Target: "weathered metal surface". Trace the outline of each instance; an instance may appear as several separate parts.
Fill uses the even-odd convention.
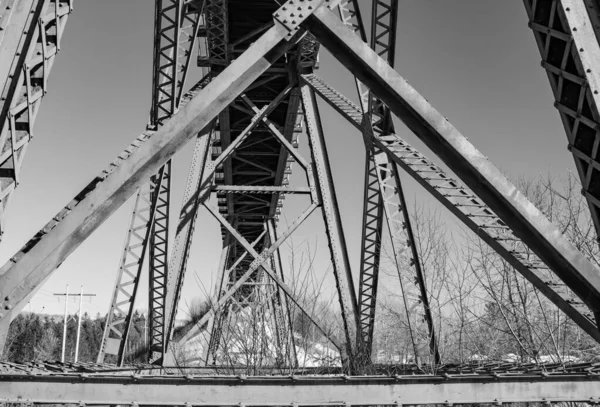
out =
[[[219,115],[218,124],[219,136],[213,145],[213,162],[208,175],[216,174],[212,191],[216,193],[220,213],[233,224],[236,232],[254,244],[253,248],[259,252],[266,248],[264,241],[257,238],[264,232],[264,222],[278,218],[286,193],[311,193],[307,188],[296,189],[288,187],[293,160],[288,149],[281,144],[281,137],[288,143],[296,144],[299,100],[299,92],[295,78],[297,69],[312,69],[315,64],[318,45],[307,37],[296,47],[290,50],[285,58],[275,61],[272,67],[268,70],[233,103]],[[199,33],[206,42],[206,56],[198,57],[198,66],[209,67],[214,71],[220,71],[245,50],[262,32],[273,24],[273,15],[279,8],[278,4],[270,0],[243,1],[239,0],[212,0],[205,3],[206,24]],[[253,256],[244,254],[248,250],[237,240],[233,240],[223,272],[227,272],[225,289],[234,286],[247,272],[254,260]],[[230,301],[242,302],[254,296],[255,284],[262,271],[258,270],[231,296]],[[219,336],[225,318],[232,318],[224,309],[222,314],[211,322],[211,330]],[[226,228],[222,225],[222,235],[226,235]],[[216,293],[220,299],[225,293]],[[211,340],[213,348],[217,345]]]
[[[122,258],[103,336],[103,340],[98,357],[100,363],[104,360],[105,352],[116,354],[119,364],[123,362],[130,320],[140,280],[140,274],[147,250],[149,254],[149,338],[150,348],[164,349],[165,283],[167,275],[168,239],[171,164],[170,162],[149,180],[150,188],[142,187],[134,204],[132,219],[139,218],[138,214],[148,211],[151,215],[147,222],[135,225],[128,230],[124,250],[125,254]],[[200,11],[189,5],[184,5],[183,0],[157,0],[155,3],[153,81],[152,101],[150,119],[151,129],[159,126],[179,108],[194,46],[196,42],[200,19]],[[125,304],[125,300],[129,300],[127,311],[114,322],[114,310]],[[120,282],[123,276],[123,269],[138,270],[124,283]],[[159,359],[162,351],[157,355],[151,354],[151,358]]]
[[[125,242],[115,287],[106,319],[105,326],[97,359],[97,363],[103,363],[106,354],[117,355],[117,364],[122,365],[124,361],[124,350],[127,340],[140,277],[142,270],[142,260],[145,256],[147,245],[143,243],[149,239],[151,225],[155,215],[158,195],[152,193],[153,188],[149,183],[139,189],[134,206],[127,237]],[[164,169],[160,169],[158,182],[162,181]]]
[[[367,121],[362,131],[366,149],[361,265],[359,281],[359,309],[363,344],[366,351],[370,356],[374,333],[383,221],[384,213],[390,234],[394,261],[400,282],[410,334],[416,359],[438,364],[440,359],[431,311],[421,263],[412,231],[411,220],[406,207],[403,189],[397,169],[392,159],[373,143],[371,133],[376,132],[380,135],[396,133],[389,109],[359,80],[355,78],[363,115]],[[378,0],[372,2],[370,47],[392,67],[394,66],[396,39],[398,0]],[[353,0],[339,4],[339,12],[343,22],[359,36],[363,42],[367,42],[366,32],[357,2]]]
[[[45,375],[34,378],[28,375],[0,375],[0,393],[4,402],[120,405],[125,401],[142,405],[183,405],[218,406],[236,405],[267,406],[291,405],[308,406],[331,405],[379,405],[460,404],[530,402],[546,403],[557,402],[580,402],[597,403],[600,399],[600,377],[596,375],[574,374],[442,375],[417,375],[388,377],[308,376],[282,377],[231,377],[223,376],[203,377],[190,375],[182,376],[154,376],[132,375],[127,376],[101,375]]]
[[[318,193],[320,197],[322,212],[325,223],[330,252],[340,305],[342,319],[345,331],[346,356],[351,362],[358,358],[360,350],[356,348],[360,332],[360,327],[355,288],[349,261],[347,248],[337,201],[321,120],[314,91],[306,85],[301,87],[302,103],[314,169],[317,180]]]
[[[548,268],[539,258],[529,252],[524,243],[511,232],[510,228],[495,215],[493,211],[468,188],[457,179],[451,176],[433,162],[420,153],[396,134],[381,136],[374,135],[374,142],[382,149],[387,148],[394,151],[390,158],[411,176],[465,225],[483,240],[563,311],[586,332],[600,342],[600,333],[594,320],[594,316],[590,309],[567,288]],[[364,131],[363,116],[359,107],[314,75],[307,75],[302,78],[312,86],[323,99],[335,109],[360,131]]]
[[[4,231],[4,213],[14,190],[19,182],[19,174],[27,148],[33,136],[33,126],[40,107],[43,96],[47,93],[48,78],[56,57],[60,49],[60,43],[67,20],[73,8],[73,0],[5,0],[0,3],[0,161],[0,238]]]
[[[273,61],[280,57],[293,44],[283,40],[288,31],[280,25],[275,25],[254,42],[247,51],[199,93],[196,87],[189,94],[191,100],[169,120],[151,136],[152,132],[146,132],[108,169],[101,174],[44,228],[4,265],[0,272],[0,288],[3,310],[0,322],[8,321],[18,313],[43,282],[69,254],[134,193],[136,189],[172,157],[174,153],[211,122],[222,109],[229,104],[245,89],[270,67]],[[6,331],[2,330],[0,334],[0,347],[4,343]]]
[[[600,271],[564,237],[552,223],[507,180],[505,176],[392,68],[349,30],[328,9],[317,9],[304,24],[332,53],[360,79],[419,137],[444,161],[447,166],[465,182],[532,251],[544,261],[553,272],[595,312],[600,311]],[[385,145],[384,150],[394,154],[394,150]]]
[[[600,233],[600,163],[598,155],[600,140],[598,129],[600,122],[599,104],[600,100],[600,47],[598,42],[600,30],[600,4],[594,0],[545,0],[539,1],[523,0],[530,21],[529,26],[533,31],[542,59],[542,67],[546,70],[555,99],[555,105],[560,115],[568,140],[568,150],[572,153],[582,185],[582,192],[587,201],[597,233]]]

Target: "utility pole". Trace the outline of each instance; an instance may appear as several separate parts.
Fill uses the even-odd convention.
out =
[[[74,362],[76,363],[78,359],[79,346],[80,334],[81,327],[82,311],[83,288],[83,284],[80,289],[80,297],[79,306],[78,323],[76,341],[76,346],[75,351]]]
[[[65,362],[66,339],[67,329],[68,296],[79,296],[80,298],[78,316],[78,323],[77,332],[75,353],[74,358],[74,363],[78,362],[78,358],[80,335],[81,326],[82,310],[82,300],[84,296],[91,297],[97,294],[83,294],[83,287],[82,285],[79,294],[69,294],[68,286],[67,284],[65,293],[54,293],[55,296],[65,296],[65,305],[64,320],[63,335],[62,348],[61,359],[61,363]]]
[[[69,289],[68,283],[66,287],[65,298],[65,307],[63,323],[63,333],[62,348],[61,359],[61,363],[65,363],[65,349],[66,343],[67,323],[68,297],[68,287]]]

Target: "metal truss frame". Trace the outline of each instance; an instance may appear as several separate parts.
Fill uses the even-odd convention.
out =
[[[600,72],[598,66],[600,62],[600,17],[597,3],[592,1],[574,0],[523,0],[530,21],[529,26],[533,31],[542,59],[541,65],[546,71],[555,99],[554,105],[559,113],[568,138],[568,150],[572,153],[582,185],[582,193],[586,198],[597,233],[600,235],[600,158],[598,154],[600,143],[598,128],[600,124],[600,95]]]
[[[279,105],[290,90],[289,86],[281,92],[274,100],[262,109],[257,109],[249,124],[238,136],[213,162],[209,162],[208,153],[210,148],[206,147],[201,155],[195,153],[188,179],[183,199],[184,203],[181,212],[175,240],[174,250],[170,265],[170,271],[167,289],[167,309],[169,325],[163,350],[163,354],[171,338],[172,329],[174,325],[179,298],[184,277],[197,214],[199,207],[209,196],[214,189],[212,185],[217,168],[227,161],[260,123]],[[249,187],[229,186],[233,190],[241,188],[248,190]],[[251,103],[246,96],[242,94],[241,98],[247,102]]]
[[[0,317],[0,347],[4,344],[10,320],[24,307],[28,300],[64,259],[145,182],[154,174],[186,143],[214,120],[219,113],[271,66],[272,62],[285,53],[294,43],[297,37],[290,37],[288,28],[280,24],[276,24],[268,30],[243,54],[203,89],[201,85],[194,86],[183,99],[189,99],[188,103],[155,131],[146,131],[112,164],[83,190],[15,255],[0,270],[0,287],[3,311]],[[119,165],[126,161],[129,165]]]
[[[293,331],[287,297],[278,285],[267,279],[265,273],[262,273],[262,287],[268,291],[267,304],[268,308],[267,316],[271,323],[271,333],[275,335],[276,349],[276,365],[283,369],[287,367],[293,368],[297,366],[297,359],[294,342]],[[217,350],[221,341],[224,326],[232,323],[225,321],[232,316],[227,303],[216,310],[214,316],[209,319],[208,326],[204,332],[210,333],[205,360],[206,366],[215,365],[217,358]],[[224,241],[224,246],[219,268],[219,282],[216,287],[217,301],[237,280],[233,272],[250,253],[246,249],[231,266],[226,262],[229,257],[229,251],[233,245],[231,233],[227,232]],[[278,240],[275,228],[275,223],[272,218],[265,223],[265,230],[250,246],[254,248],[260,241],[264,240],[264,245],[267,247]],[[276,275],[285,283],[279,252],[276,248],[271,258],[271,267]],[[229,302],[239,303],[232,295]],[[248,282],[239,287],[240,292]],[[257,304],[247,303],[252,306]],[[266,304],[261,304],[264,309]],[[236,223],[232,226],[236,229]]]
[[[329,166],[323,141],[315,132],[312,123],[308,126],[311,140],[310,149],[313,156],[313,166],[295,151],[295,147],[288,140],[266,116],[278,105],[285,95],[290,93],[292,87],[288,87],[268,105],[260,109],[243,94],[241,98],[254,115],[250,123],[220,155],[215,161],[209,165],[210,170],[203,176],[202,189],[209,183],[215,169],[233,155],[259,123],[263,123],[272,135],[278,140],[289,155],[291,160],[296,161],[306,173],[309,188],[284,186],[280,187],[246,186],[224,186],[229,192],[260,193],[299,193],[310,194],[312,203],[305,211],[280,238],[276,238],[274,220],[269,221],[269,247],[260,254],[254,247],[258,241],[250,244],[224,216],[204,202],[209,211],[221,224],[226,231],[226,236],[233,236],[245,251],[231,267],[226,268],[226,263],[222,258],[220,268],[224,274],[220,276],[221,281],[229,281],[226,287],[217,293],[217,298],[211,310],[189,331],[179,340],[172,353],[174,359],[177,352],[177,345],[181,345],[200,333],[201,328],[208,322],[212,334],[208,344],[207,361],[216,348],[223,329],[223,319],[230,316],[226,308],[228,301],[232,301],[235,295],[246,283],[257,269],[262,269],[283,293],[274,295],[277,300],[273,307],[280,321],[285,321],[285,324],[278,324],[277,337],[289,343],[291,334],[284,331],[291,330],[287,300],[292,300],[314,323],[316,319],[303,308],[295,298],[292,291],[284,282],[278,254],[278,247],[313,211],[318,205],[322,205],[325,196],[331,200],[333,195],[332,191],[327,189],[327,184],[332,181],[322,169]],[[254,260],[241,277],[233,278],[229,276],[248,253]],[[286,351],[286,358],[295,363],[295,351]],[[336,209],[329,208],[328,213],[339,218],[339,214]],[[327,333],[315,323],[320,330],[329,337]],[[313,117],[311,112],[302,117]],[[270,257],[271,265],[264,263]],[[334,345],[340,349],[340,344],[334,341]],[[339,295],[348,295],[343,290]],[[215,185],[212,190],[220,190]],[[205,201],[207,196],[201,195]],[[315,124],[317,119],[312,119]],[[228,251],[227,256],[232,256]],[[351,359],[347,356],[346,361]]]
[[[342,320],[344,325],[345,337],[346,356],[352,362],[359,356],[360,350],[356,349],[360,331],[360,326],[356,294],[344,235],[330,166],[319,112],[314,91],[304,84],[301,89],[304,115],[314,170],[318,181],[318,190],[328,241],[340,306]]]
[[[209,210],[254,259],[248,270],[217,302],[220,307],[256,270],[261,269],[290,297],[290,289],[274,272],[267,262],[281,244],[318,205],[322,204],[331,244],[344,245],[315,97],[316,91],[363,132],[392,160],[416,179],[593,337],[598,340],[598,328],[579,303],[567,301],[570,289],[588,306],[597,313],[600,289],[598,269],[585,259],[529,201],[391,67],[334,16],[330,8],[315,0],[309,9],[302,9],[303,19],[288,20],[285,5],[275,15],[276,23],[203,89],[198,84],[187,95],[188,103],[154,132],[146,131],[106,170],[95,179],[0,269],[0,295],[3,310],[0,316],[0,346],[4,341],[9,322],[64,259],[180,149],[216,119],[219,114],[299,40],[305,28],[364,83],[466,183],[474,193],[448,176],[394,134],[377,134],[360,109],[313,75],[302,75],[301,89],[313,159],[313,171],[285,138],[280,140],[302,167],[315,173],[311,189],[312,204],[271,246],[260,253],[215,209],[205,204]],[[246,405],[335,405],[448,404],[575,401],[597,403],[600,399],[597,374],[565,374],[418,375],[389,377],[261,378],[182,377],[59,375],[4,375],[0,381],[0,392],[7,401],[23,401],[22,394],[27,394],[30,402],[109,404],[121,404],[125,398],[140,404]],[[355,301],[340,295],[347,325],[356,324],[346,329],[347,342],[355,341],[360,333]],[[332,255],[339,285],[352,286],[343,251],[334,248]],[[351,350],[349,357],[356,357],[356,342],[338,346]],[[527,247],[540,257],[525,257]]]
[[[524,243],[512,233],[509,227],[484,203],[468,188],[457,179],[450,175],[398,136],[390,134],[384,137],[372,139],[382,148],[386,145],[392,146],[396,153],[391,157],[393,161],[412,177],[464,224],[491,247],[593,338],[600,342],[600,336],[591,310],[571,293],[563,282],[549,270],[548,266],[528,251]],[[306,75],[302,78],[328,103],[360,131],[364,131],[363,116],[359,107],[314,75]]]
[[[131,217],[130,225],[123,251],[115,288],[106,321],[97,363],[103,363],[106,354],[117,355],[117,365],[123,365],[125,355],[124,350],[127,342],[133,309],[138,287],[138,283],[142,269],[142,260],[148,245],[142,244],[149,239],[150,227],[156,214],[157,203],[159,195],[151,192],[156,190],[154,186],[146,184],[138,192],[134,206],[134,211]],[[164,172],[164,168],[159,171],[157,182],[161,183]]]
[[[384,213],[391,240],[393,257],[398,273],[416,360],[422,360],[438,364],[440,359],[431,311],[420,259],[417,249],[398,171],[393,161],[372,142],[370,134],[376,131],[379,135],[395,133],[394,125],[388,108],[359,80],[355,78],[363,114],[369,123],[363,130],[366,149],[362,239],[361,254],[361,267],[359,281],[359,303],[360,322],[362,326],[362,345],[369,356],[371,356],[375,322],[376,303],[382,241]],[[398,5],[398,0],[377,0],[372,3],[371,20],[371,48],[391,66],[394,67]],[[338,6],[341,20],[350,28],[366,43],[367,37],[357,0],[344,1]],[[414,278],[409,278],[403,270],[413,266]],[[413,284],[419,292],[415,295],[412,291]],[[422,318],[417,310],[423,309]],[[429,355],[423,350],[429,348]]]
[[[279,364],[283,366],[289,366],[293,368],[298,366],[298,361],[293,332],[293,326],[288,299],[279,286],[275,285],[273,295],[273,302],[272,306],[274,315],[275,331],[277,335],[278,349],[281,353],[281,359]],[[272,267],[274,271],[284,283],[285,279],[279,250],[276,250],[272,257]],[[267,229],[269,244],[278,240],[275,222],[275,219],[267,220]]]
[[[580,304],[585,303],[595,313],[598,309],[600,274],[596,268],[562,236],[558,230],[463,136],[401,77],[390,67],[382,65],[378,56],[357,38],[351,38],[345,26],[324,9],[318,9],[304,25],[345,65],[363,81],[400,118],[467,184],[492,211],[480,213],[480,216],[495,218],[494,213],[501,219],[501,223],[494,225],[486,222],[488,230],[492,228],[514,233],[520,240],[509,235],[501,239],[511,243],[512,248],[494,247],[499,254],[512,259],[510,263],[593,337],[598,340],[599,332],[591,314]],[[406,144],[396,134],[373,139],[384,151],[389,152],[396,163],[403,166],[401,156],[411,150],[405,148]],[[522,240],[548,267],[555,275],[544,273],[545,267],[529,261],[524,249],[520,244]],[[572,290],[580,299],[573,301],[568,289]],[[475,200],[475,206],[487,211]],[[448,178],[441,178],[444,183],[448,183]],[[455,184],[450,184],[451,189],[457,189]],[[478,226],[476,231],[481,235]]]
[[[276,377],[218,376],[207,377],[188,375],[150,376],[136,375],[121,376],[97,374],[45,375],[1,375],[0,386],[2,401],[12,403],[29,403],[89,405],[119,405],[131,403],[135,405],[150,405],[229,406],[233,405],[266,406],[296,405],[301,406],[449,405],[456,404],[491,404],[500,405],[504,403],[529,402],[548,404],[562,402],[578,402],[596,404],[600,399],[600,380],[597,375],[577,374],[528,374],[501,375],[496,374],[462,375],[414,375],[389,377],[313,376]]]
[[[115,354],[119,365],[123,363],[126,340],[142,268],[146,252],[149,258],[149,337],[150,349],[161,349],[160,354],[164,353],[164,327],[168,250],[171,162],[169,161],[159,172],[150,178],[150,191],[144,187],[139,190],[133,209],[132,222],[138,215],[146,210],[145,205],[149,202],[149,222],[144,223],[138,228],[130,228],[127,234],[124,252],[120,266],[115,289],[109,311],[97,362],[102,363],[106,353]],[[155,0],[154,71],[150,129],[161,125],[179,108],[200,23],[200,10],[189,13],[190,9],[182,0]],[[136,272],[131,275],[126,285],[133,285],[131,292],[124,290],[121,282],[123,270],[137,268]],[[114,311],[119,307],[119,297],[121,305],[129,301],[129,313],[123,316],[114,315]],[[123,343],[107,346],[106,341],[118,339]],[[155,354],[151,350],[149,358],[156,358]],[[113,332],[113,338],[110,338],[109,330]]]
[[[0,67],[0,237],[5,232],[4,214],[13,192],[19,183],[19,174],[27,148],[33,136],[33,128],[43,97],[48,91],[48,79],[57,54],[60,49],[60,44],[66,23],[73,8],[73,0],[2,0],[0,4],[0,58],[3,62]]]

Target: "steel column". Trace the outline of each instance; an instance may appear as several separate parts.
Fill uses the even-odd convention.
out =
[[[4,231],[4,213],[14,190],[19,182],[19,174],[27,148],[33,136],[33,127],[43,96],[47,93],[49,75],[60,48],[60,43],[68,17],[73,8],[73,0],[6,0],[0,3],[0,85],[0,238]]]
[[[600,233],[600,160],[598,154],[600,143],[598,128],[600,126],[599,97],[600,85],[600,47],[598,43],[600,39],[600,15],[597,1],[569,0],[523,0],[530,21],[529,26],[533,31],[542,59],[541,65],[546,71],[555,99],[554,105],[558,110],[566,132],[568,141],[568,150],[572,153],[582,185],[582,192],[586,198],[597,233]]]
[[[149,238],[151,225],[155,216],[158,198],[158,194],[154,193],[156,186],[148,184],[139,189],[134,206],[134,210],[131,217],[130,225],[123,251],[115,288],[108,313],[105,325],[97,363],[102,364],[107,353],[117,356],[117,365],[122,366],[124,359],[127,340],[140,277],[147,246],[143,243]],[[160,170],[157,182],[161,182],[164,170]]]
[[[174,325],[181,289],[185,276],[186,267],[195,226],[199,205],[209,195],[209,190],[206,186],[202,187],[201,183],[209,154],[212,134],[211,129],[206,129],[205,133],[199,135],[195,148],[183,198],[174,244],[173,253],[170,259],[168,276],[165,280],[164,296],[164,306],[163,333],[162,347],[157,346],[155,352],[161,352],[153,355],[152,361],[160,364],[169,341]]]
[[[320,200],[327,233],[332,263],[337,287],[345,333],[347,356],[352,363],[359,356],[356,343],[360,334],[360,325],[358,313],[356,295],[343,231],[325,143],[321,121],[314,91],[305,84],[301,88],[304,115],[313,162],[314,172],[317,179],[316,185]]]
[[[296,367],[298,364],[294,338],[292,320],[287,296],[282,291],[280,287],[275,286],[273,296],[273,309],[276,328],[280,345],[283,349],[282,351],[284,359],[289,362],[291,367]],[[272,268],[282,281],[285,281],[279,248],[273,253],[272,260]],[[266,225],[269,238],[269,243],[277,241],[276,225],[274,220],[268,220]]]
[[[151,129],[162,124],[179,107],[199,24],[200,17],[199,13],[187,13],[182,0],[156,0],[155,5],[154,70],[151,115]],[[149,338],[150,348],[163,348],[164,302],[166,271],[168,251],[168,225],[169,215],[171,162],[151,178],[148,199],[136,199],[132,217],[145,210],[145,201],[151,202],[152,206],[148,209],[153,216],[145,227],[151,232],[147,234],[140,229],[129,229],[126,241],[125,253],[144,252],[150,243],[149,258]],[[109,337],[107,329],[111,328],[108,323],[105,327],[104,339],[113,342],[108,350],[119,348],[118,360],[122,363],[125,343],[118,345]],[[136,264],[130,264],[127,258],[123,256],[120,269],[134,265],[141,271],[145,256],[133,260]],[[109,314],[116,305],[117,298],[122,294],[119,281],[117,282]],[[133,284],[132,292],[136,293],[139,282],[139,272],[137,277],[129,283]],[[104,357],[104,341],[98,357],[100,363]],[[136,297],[132,297],[129,311],[133,313],[133,303]],[[126,315],[124,320],[129,321],[132,315]],[[126,335],[118,339],[126,342]],[[118,272],[117,281],[121,278],[122,273]],[[136,233],[144,235],[143,240]]]

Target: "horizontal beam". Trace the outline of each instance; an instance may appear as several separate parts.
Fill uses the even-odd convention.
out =
[[[311,192],[310,188],[306,187],[264,186],[252,186],[230,185],[219,185],[212,188],[213,191],[229,193],[251,193],[262,194],[260,193],[268,194],[272,193],[293,194],[310,194]]]
[[[110,405],[128,404],[149,405],[229,406],[234,405],[262,406],[387,405],[508,403],[519,402],[600,402],[600,376],[583,374],[543,375],[534,374],[433,376],[429,375],[363,377],[329,376],[262,377],[224,376],[203,377],[185,376],[172,376],[59,375],[22,375],[0,375],[0,401],[10,402]]]

